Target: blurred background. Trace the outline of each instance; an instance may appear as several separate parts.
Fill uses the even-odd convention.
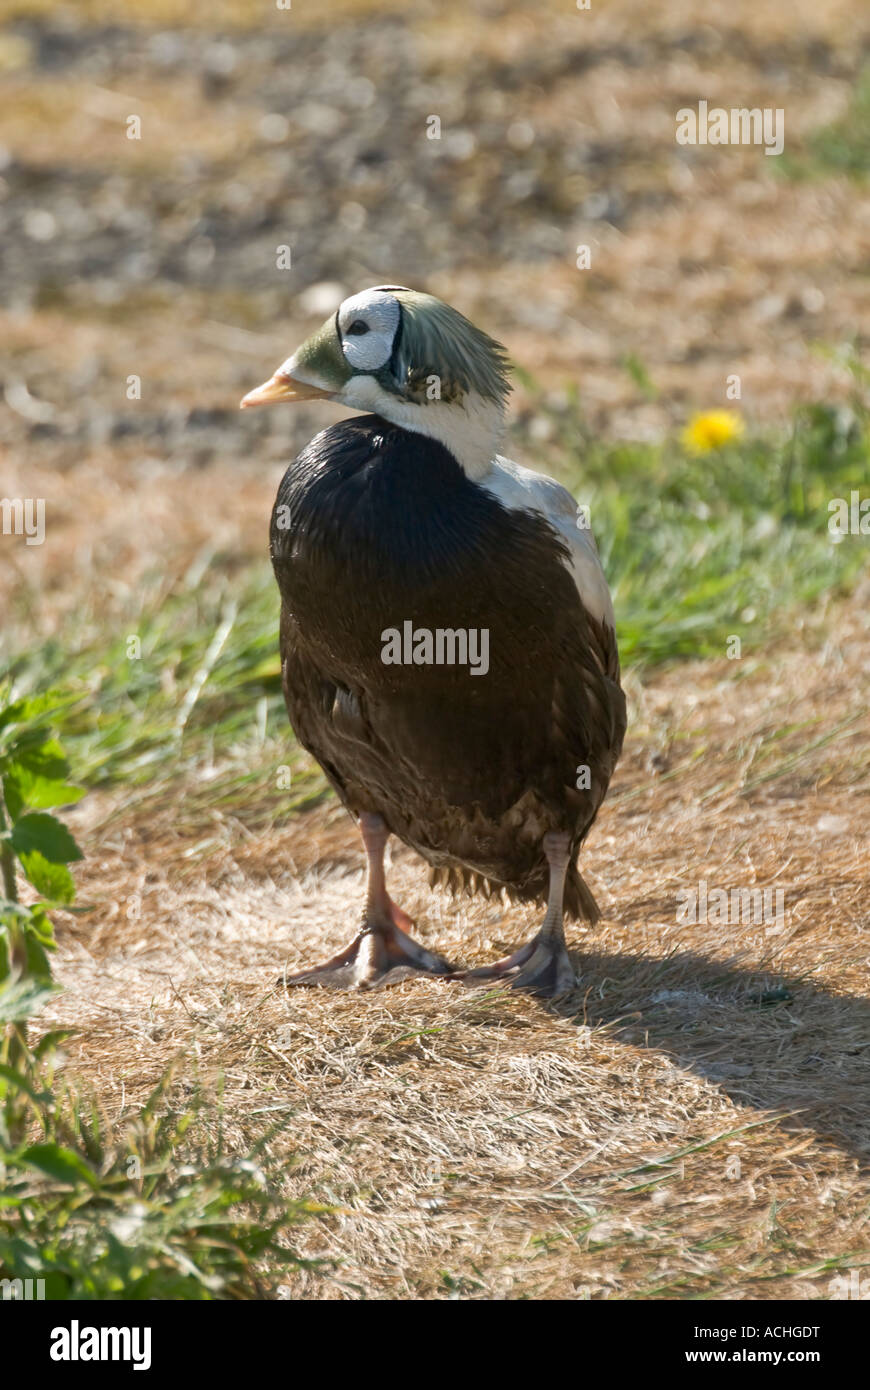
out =
[[[306,435],[310,420],[268,414],[240,421],[235,399],[350,291],[392,278],[447,297],[506,341],[515,359],[548,394],[576,388],[590,425],[619,439],[655,439],[692,409],[723,405],[725,374],[741,374],[744,411],[760,419],[781,420],[798,400],[844,399],[850,374],[820,348],[866,347],[870,286],[870,201],[860,181],[870,161],[870,15],[861,0],[736,1],[715,15],[697,0],[602,0],[583,12],[570,1],[388,4],[387,0],[296,0],[285,11],[264,0],[132,0],[120,11],[106,0],[1,0],[3,345],[7,380],[22,381],[42,405],[4,413],[2,443],[16,451],[28,441],[53,468],[91,461],[137,469],[146,450],[173,466],[265,463]],[[674,112],[701,99],[713,105],[785,108],[785,154],[771,159],[758,147],[678,146]],[[124,383],[131,372],[142,377],[142,402],[127,403]],[[277,246],[291,246],[292,269],[276,269]],[[575,266],[579,245],[589,246],[590,269]],[[131,115],[141,121],[141,139],[126,138]],[[440,120],[440,139],[427,138],[430,115]],[[653,387],[638,389],[638,363]]]

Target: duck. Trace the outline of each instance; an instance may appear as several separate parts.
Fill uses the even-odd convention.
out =
[[[279,638],[283,691],[290,724],[358,826],[367,862],[365,897],[354,939],[335,956],[281,977],[284,985],[369,990],[415,976],[498,982],[546,998],[568,993],[577,979],[566,945],[565,920],[597,922],[601,911],[578,866],[579,851],[598,813],[622,748],[627,721],[611,595],[585,511],[562,485],[499,454],[511,382],[506,349],[452,306],[425,291],[383,284],[352,295],[264,383],[243,397],[241,408],[324,400],[361,412],[329,425],[306,445],[282,476],[270,522],[270,555],[281,600]],[[426,861],[432,888],[543,905],[543,921],[531,939],[492,964],[462,969],[416,939],[414,921],[389,895],[383,859],[393,835]]]

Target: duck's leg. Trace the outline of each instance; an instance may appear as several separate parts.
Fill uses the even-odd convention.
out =
[[[452,968],[443,958],[426,950],[408,934],[414,924],[411,918],[394,903],[387,893],[383,859],[389,832],[382,818],[378,814],[362,813],[359,823],[368,863],[366,900],[360,930],[348,947],[321,965],[279,977],[278,984],[316,986],[337,989],[372,988],[394,983],[416,973],[447,975],[452,974]]]
[[[461,979],[471,982],[492,979],[503,979],[514,988],[526,990],[547,997],[566,993],[576,986],[576,976],[566,950],[563,921],[564,884],[570,858],[570,835],[559,832],[550,832],[544,836],[543,844],[549,867],[550,878],[547,908],[543,924],[535,937],[511,955],[491,965],[463,972]]]

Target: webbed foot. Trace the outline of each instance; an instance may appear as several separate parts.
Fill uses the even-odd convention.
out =
[[[413,921],[388,898],[389,915],[380,916],[365,915],[361,929],[352,942],[341,952],[319,965],[279,977],[276,984],[292,986],[314,986],[339,990],[368,989],[380,988],[397,983],[416,974],[453,975],[453,967],[440,956],[425,949],[404,928],[413,926]]]
[[[576,986],[577,977],[563,942],[540,934],[511,955],[490,965],[462,972],[458,977],[468,983],[490,980],[503,981],[512,988],[528,991],[540,997],[552,997],[568,993]]]

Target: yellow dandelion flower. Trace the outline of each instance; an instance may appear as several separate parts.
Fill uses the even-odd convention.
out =
[[[684,429],[682,436],[683,443],[687,450],[694,454],[702,454],[721,447],[741,436],[744,429],[743,421],[733,412],[726,410],[716,410],[695,415]]]

